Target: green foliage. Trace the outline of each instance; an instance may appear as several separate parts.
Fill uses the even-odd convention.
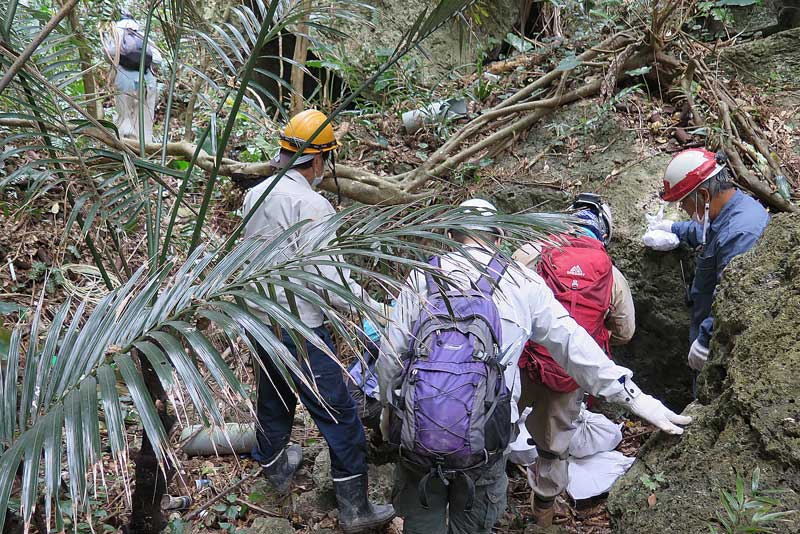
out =
[[[517,35],[512,33],[508,33],[505,38],[505,41],[514,48],[517,52],[521,53],[525,53],[530,51],[534,49],[534,45],[529,41]]]
[[[145,23],[166,37],[167,96],[176,93],[178,72],[192,72],[205,82],[200,115],[209,119],[196,141],[211,154],[210,177],[196,172],[199,149],[188,164],[169,165],[163,154],[147,155],[119,144],[112,124],[92,119],[77,91],[77,52],[65,23],[48,37],[27,66],[0,95],[0,119],[6,120],[0,140],[0,158],[9,170],[0,176],[0,188],[15,193],[23,188],[32,213],[47,215],[33,201],[58,187],[68,195],[63,238],[82,240],[111,287],[105,267],[127,259],[131,251],[113,247],[115,239],[142,228],[147,249],[144,265],[125,273],[121,284],[95,304],[67,300],[51,307],[43,297],[31,311],[30,323],[13,328],[7,337],[6,362],[0,371],[0,510],[12,506],[29,525],[36,505],[44,510],[47,523],[62,531],[69,521],[76,531],[95,503],[91,497],[103,479],[87,475],[99,467],[105,448],[121,471],[128,467],[127,425],[139,423],[151,441],[159,462],[177,462],[136,359],[150,361],[166,389],[180,387],[206,425],[223,425],[221,403],[238,415],[252,417],[249,392],[213,343],[243,344],[252,352],[261,346],[279,368],[301,376],[297,363],[273,332],[280,327],[329,352],[316,335],[271,297],[277,288],[319,305],[339,337],[350,343],[354,318],[337,311],[318,291],[340,297],[351,309],[377,323],[377,315],[350,291],[311,268],[334,265],[382,287],[399,290],[401,282],[381,269],[388,263],[427,269],[426,256],[456,245],[441,233],[450,227],[462,231],[485,227],[485,217],[442,206],[353,207],[315,227],[315,238],[289,258],[283,253],[299,232],[310,230],[302,223],[267,243],[260,237],[238,241],[243,223],[222,244],[207,227],[209,202],[219,194],[218,176],[231,134],[246,120],[250,126],[271,119],[252,94],[255,51],[289,24],[296,24],[306,14],[294,9],[276,16],[278,1],[257,0],[230,8],[235,24],[214,25],[196,16],[185,2],[151,3],[160,12],[145,17]],[[420,13],[394,49],[381,51],[361,82],[331,115],[331,120],[374,82],[387,95],[414,93],[413,62],[402,59],[432,32],[472,3],[466,0],[440,0],[431,10]],[[6,44],[19,50],[31,43],[49,18],[54,3],[15,2],[1,15]],[[561,219],[529,215],[498,217],[494,224],[525,241],[565,228]],[[315,2],[312,23],[321,27],[332,16],[345,16],[349,3],[343,0],[324,5]],[[101,1],[89,16],[111,19],[111,5]],[[200,318],[216,325],[215,337],[195,326]],[[133,407],[124,405],[117,390],[118,382],[127,389]],[[43,264],[31,270],[35,279],[42,282],[49,267]],[[91,237],[104,233],[108,247],[98,248]],[[229,519],[243,511],[228,503],[224,515]],[[199,210],[186,199],[193,193],[204,200]],[[192,233],[190,241],[172,239],[183,230]],[[0,63],[5,69],[13,58],[0,51]],[[48,280],[58,284],[58,270],[50,269]],[[202,69],[201,56],[208,57],[210,66]],[[181,211],[187,225],[175,225]],[[106,138],[88,135],[98,130],[107,134]],[[61,472],[69,474],[64,488]],[[252,305],[264,314],[254,316]]]
[[[783,506],[779,500],[770,496],[781,492],[760,489],[760,468],[756,467],[752,474],[748,492],[745,488],[745,480],[740,474],[736,475],[735,489],[731,491],[720,489],[720,500],[724,512],[716,512],[716,519],[708,522],[709,530],[712,534],[763,534],[780,532],[775,525],[782,522],[797,511],[772,511]]]
[[[581,63],[574,53],[571,54],[562,59],[558,64],[555,69],[557,71],[566,72],[578,67]]]
[[[666,478],[663,472],[661,472],[653,475],[652,477],[646,474],[641,475],[639,480],[646,489],[651,492],[654,492],[666,484]]]
[[[350,308],[376,323],[376,313],[346,287],[334,282],[313,268],[332,264],[398,292],[402,283],[379,269],[384,262],[428,271],[427,257],[445,246],[457,246],[442,233],[449,229],[477,232],[487,224],[485,216],[441,205],[412,209],[408,205],[383,208],[352,207],[316,225],[306,245],[287,256],[286,243],[311,230],[307,220],[269,241],[259,235],[240,243],[230,251],[199,248],[184,261],[172,260],[148,276],[143,266],[123,286],[109,293],[89,313],[83,301],[68,320],[73,305],[67,300],[53,314],[45,334],[40,323],[46,309],[39,303],[27,334],[19,327],[11,332],[5,376],[0,376],[0,507],[6,508],[18,468],[23,472],[21,510],[27,522],[40,495],[59,521],[62,512],[51,504],[58,497],[62,469],[69,473],[69,492],[74,522],[90,506],[91,480],[85,473],[100,460],[101,442],[107,440],[116,464],[123,470],[127,464],[126,425],[116,385],[118,375],[123,380],[159,461],[177,462],[149,392],[136,365],[135,357],[149,359],[166,389],[181,387],[206,425],[224,426],[218,400],[208,385],[213,379],[224,403],[244,416],[253,416],[248,393],[204,331],[192,326],[198,317],[214,323],[231,344],[241,340],[254,353],[260,345],[276,365],[303,377],[296,361],[273,331],[273,326],[295,333],[332,356],[329,350],[309,327],[266,295],[275,295],[276,287],[321,307],[332,327],[347,343],[359,343],[348,334],[354,323],[318,294],[320,288],[344,301]],[[491,225],[503,228],[511,239],[531,240],[564,227],[561,218],[538,215],[497,216]],[[254,304],[270,319],[266,322],[250,310]],[[100,412],[104,415],[107,438],[100,435]],[[378,268],[364,267],[364,260],[378,260]],[[66,442],[66,458],[61,454],[63,438]],[[44,475],[41,489],[38,477],[41,467]],[[187,346],[200,364],[186,354]]]

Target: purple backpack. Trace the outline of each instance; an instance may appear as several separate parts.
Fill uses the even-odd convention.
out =
[[[507,260],[497,254],[487,267],[487,271],[469,290],[443,288],[447,281],[440,279],[434,280],[430,273],[425,274],[430,297],[412,332],[412,345],[400,384],[400,397],[394,401],[389,441],[399,446],[401,457],[407,465],[425,474],[420,483],[419,492],[422,505],[427,507],[425,487],[431,476],[439,476],[447,485],[447,479],[490,464],[501,457],[509,442],[511,431],[510,409],[511,397],[505,383],[501,358],[501,322],[497,308],[492,299],[494,288],[507,267]],[[440,259],[436,257],[429,262],[434,267],[440,267]],[[470,487],[472,477],[465,476]]]

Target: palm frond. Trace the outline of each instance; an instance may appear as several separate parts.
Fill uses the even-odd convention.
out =
[[[180,267],[169,263],[149,276],[140,268],[125,285],[107,294],[90,313],[82,303],[69,319],[70,302],[60,305],[42,342],[39,333],[44,304],[40,302],[27,335],[18,327],[12,334],[6,374],[0,378],[3,396],[0,417],[0,441],[4,449],[0,465],[0,507],[7,506],[14,476],[23,461],[22,514],[28,521],[39,497],[44,496],[47,517],[59,522],[60,509],[55,503],[61,470],[67,469],[74,515],[87,508],[92,479],[86,475],[99,466],[104,444],[109,444],[117,467],[124,472],[127,456],[124,419],[119,406],[116,371],[121,377],[160,462],[176,459],[134,357],[137,352],[149,360],[166,389],[182,388],[206,425],[222,427],[225,419],[216,402],[221,397],[232,410],[253,414],[247,391],[215,347],[210,334],[193,326],[196,317],[211,319],[231,344],[241,336],[247,345],[260,346],[283,372],[303,377],[297,363],[273,331],[273,325],[302,337],[331,354],[310,328],[273,298],[277,287],[320,306],[337,331],[346,332],[356,327],[352,317],[331,306],[324,296],[326,291],[344,301],[355,313],[376,319],[376,314],[345,286],[328,280],[313,267],[334,264],[396,290],[404,283],[364,264],[372,262],[404,262],[409,267],[429,269],[425,256],[455,244],[445,235],[448,228],[468,233],[486,224],[486,218],[448,207],[392,207],[375,210],[352,207],[319,224],[301,223],[272,240],[257,236],[243,241],[229,252],[197,249]],[[499,217],[493,223],[520,240],[541,237],[542,233],[565,228],[565,221],[530,215]],[[285,252],[300,236],[309,237],[290,256]],[[100,413],[104,414],[106,437],[100,433]],[[62,439],[66,444],[66,458],[61,455]],[[17,382],[24,383],[18,400]],[[44,468],[42,489],[38,474]],[[24,367],[19,356],[26,353]]]

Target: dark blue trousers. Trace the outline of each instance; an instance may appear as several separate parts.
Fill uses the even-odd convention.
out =
[[[327,355],[311,344],[305,343],[309,361],[300,364],[308,382],[315,382],[320,396],[326,404],[321,404],[316,397],[295,375],[290,375],[299,390],[299,396],[329,446],[333,478],[340,478],[367,473],[366,454],[366,441],[363,427],[358,417],[356,405],[349,393],[344,380],[342,368]],[[257,444],[252,454],[253,458],[262,463],[268,463],[288,444],[293,424],[297,398],[280,371],[276,368],[268,354],[259,347],[259,355],[267,372],[259,368],[260,375],[257,402],[257,417],[261,428],[256,429]],[[323,326],[314,331],[335,354],[330,332]],[[293,339],[284,330],[283,343],[297,359],[298,351]]]

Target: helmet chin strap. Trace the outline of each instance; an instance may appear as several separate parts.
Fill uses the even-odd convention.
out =
[[[706,243],[708,229],[710,225],[710,202],[707,201],[705,204],[705,210],[703,224],[703,228],[702,243],[704,247]]]
[[[342,200],[341,192],[337,174],[336,175],[336,171],[335,156],[333,150],[330,155],[330,167],[336,188],[337,194],[337,205],[340,205]]]

